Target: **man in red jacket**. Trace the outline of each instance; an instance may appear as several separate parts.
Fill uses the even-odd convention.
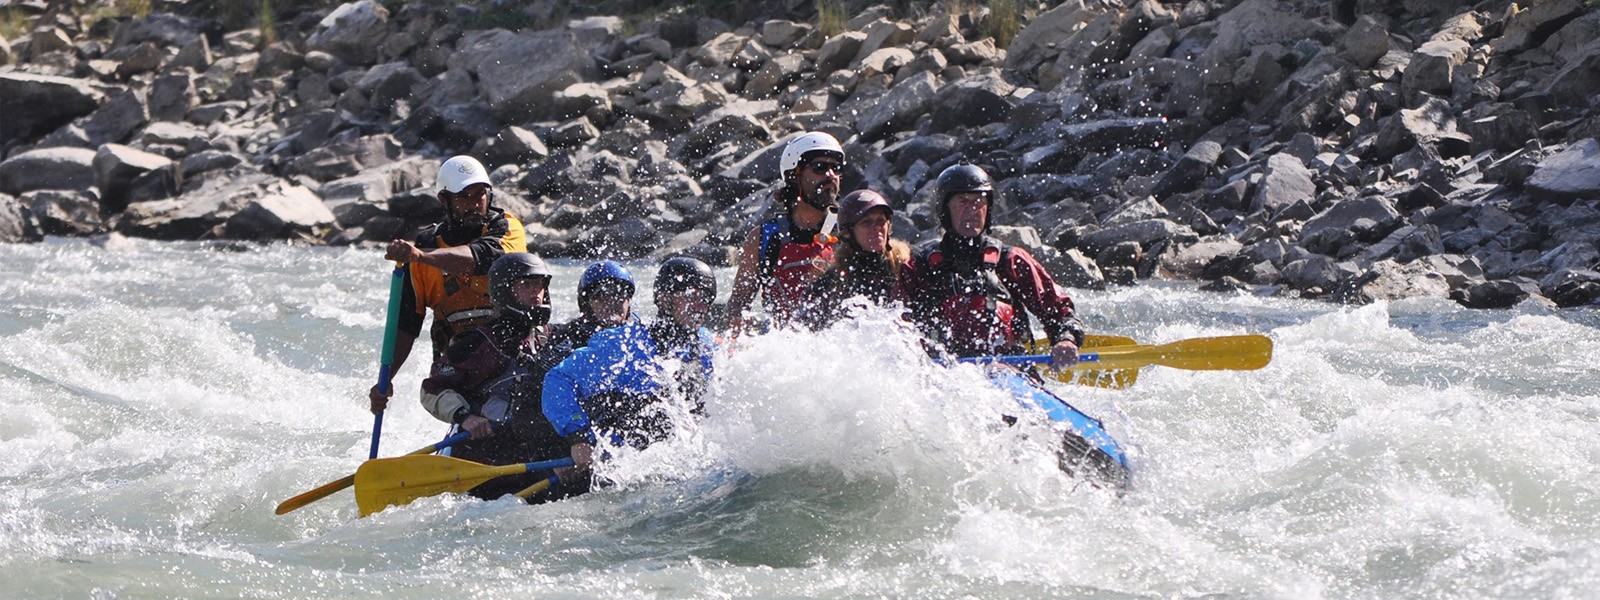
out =
[[[1050,341],[1053,364],[1059,368],[1075,364],[1085,333],[1070,297],[1025,249],[1007,246],[987,235],[996,190],[990,176],[978,166],[963,163],[946,168],[937,179],[938,208],[944,233],[943,238],[922,247],[915,253],[905,284],[912,316],[924,333],[958,356],[974,356],[1024,353],[1032,335],[1027,313],[1039,319]]]

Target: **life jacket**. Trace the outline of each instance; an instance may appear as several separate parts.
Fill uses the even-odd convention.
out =
[[[665,361],[675,360],[682,361],[682,367],[676,373],[676,390],[656,387],[649,391],[635,390],[631,391],[613,390],[587,398],[582,403],[593,430],[610,434],[613,440],[639,449],[668,438],[673,430],[672,415],[668,412],[667,397],[675,393],[684,394],[694,405],[690,412],[698,415],[704,411],[700,396],[705,386],[705,374],[710,372],[712,357],[701,344],[704,340],[695,332],[687,339],[673,338],[661,327],[651,326],[647,330],[655,349],[655,359]]]
[[[788,218],[782,215],[762,224],[758,265],[766,309],[781,321],[788,321],[806,300],[806,289],[815,278],[814,273],[832,261],[833,246],[814,239],[798,240]]]
[[[410,268],[413,289],[416,293],[418,306],[431,308],[434,312],[433,333],[435,348],[444,348],[455,335],[474,328],[488,321],[495,313],[489,297],[489,280],[487,274],[479,275],[471,272],[446,274],[437,268],[426,264],[412,264]],[[522,223],[514,216],[505,213],[509,228],[501,247],[507,252],[526,252]],[[437,248],[452,248],[436,230],[429,240]],[[487,222],[483,227],[484,232],[489,231]]]
[[[990,238],[985,238],[977,261],[957,261],[948,256],[937,242],[923,249],[917,256],[918,269],[925,273],[925,283],[938,324],[937,334],[951,351],[959,355],[976,355],[1018,352],[1031,337],[1031,329],[1021,305],[1004,286],[999,275],[1000,264],[1010,252],[1009,248]]]

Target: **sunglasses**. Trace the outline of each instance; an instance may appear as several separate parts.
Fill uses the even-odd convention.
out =
[[[825,161],[813,161],[808,164],[808,168],[818,175],[825,175],[831,173],[837,173],[842,175],[843,164],[837,162]]]

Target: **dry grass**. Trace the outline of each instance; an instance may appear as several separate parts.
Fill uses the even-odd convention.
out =
[[[31,32],[33,20],[21,10],[16,8],[7,8],[0,11],[0,36],[8,40],[16,39]]]
[[[989,5],[989,14],[980,27],[981,35],[993,38],[997,47],[1002,48],[1008,47],[1021,27],[1023,19],[1021,0],[993,0]]]
[[[816,28],[824,37],[830,37],[845,32],[850,16],[843,0],[816,0],[817,19]]]

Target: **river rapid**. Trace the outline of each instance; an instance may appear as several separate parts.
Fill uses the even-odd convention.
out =
[[[1195,291],[1191,285],[1159,283],[1074,295],[1092,332],[1132,336],[1144,344],[1249,332],[1271,336],[1276,353],[1266,369],[1241,372],[1146,368],[1125,391],[1056,384],[1053,389],[1106,424],[1136,465],[1131,489],[1119,496],[1056,469],[1049,424],[1030,414],[1009,428],[997,416],[1020,412],[971,366],[936,367],[885,312],[819,335],[784,332],[744,339],[724,358],[702,422],[684,427],[678,441],[620,457],[604,469],[619,486],[573,500],[538,506],[440,495],[362,519],[348,490],[281,517],[272,513],[279,501],[351,473],[367,456],[372,422],[364,392],[375,381],[390,267],[375,250],[156,243],[118,238],[100,245],[72,239],[0,248],[0,598],[1285,598],[1585,598],[1600,589],[1600,320],[1595,311],[1530,307],[1473,312],[1443,300],[1409,300],[1361,307]],[[438,441],[445,429],[416,405],[425,340],[396,377],[397,397],[384,420],[381,455],[398,455]],[[579,263],[557,263],[556,320],[572,319]],[[641,313],[653,313],[646,284],[636,299]],[[635,275],[647,283],[652,265],[635,264]]]

